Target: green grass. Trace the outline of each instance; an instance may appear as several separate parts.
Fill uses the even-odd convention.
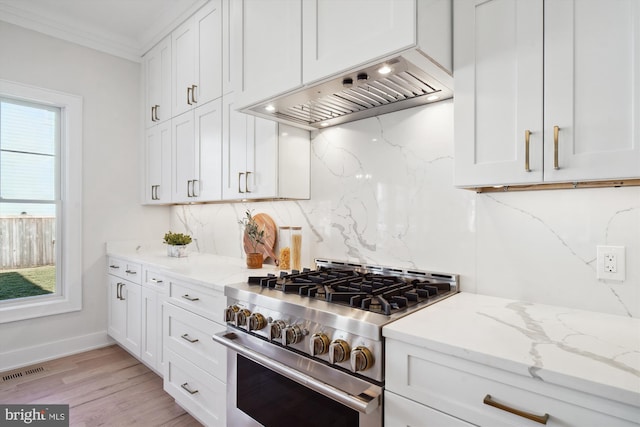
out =
[[[9,270],[0,270],[0,300],[3,300],[48,294],[55,292],[56,273],[55,266],[38,267]]]

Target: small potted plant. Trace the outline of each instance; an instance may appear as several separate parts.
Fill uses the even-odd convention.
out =
[[[167,255],[171,257],[187,257],[187,245],[192,242],[191,236],[180,233],[174,233],[170,231],[164,235],[163,243],[167,244]]]
[[[247,267],[253,269],[262,267],[263,259],[263,254],[259,251],[259,247],[265,243],[266,233],[264,227],[260,228],[258,224],[255,220],[250,210],[247,210],[243,219],[238,221],[244,228],[244,233],[249,239],[251,246],[251,252],[247,252]]]

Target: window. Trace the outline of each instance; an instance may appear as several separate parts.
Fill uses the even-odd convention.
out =
[[[82,269],[81,232],[81,175],[82,99],[76,96],[0,80],[0,323],[72,311],[81,309],[81,273]]]

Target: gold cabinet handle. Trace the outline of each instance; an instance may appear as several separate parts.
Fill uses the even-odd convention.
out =
[[[189,393],[192,394],[194,394],[198,392],[198,390],[193,390],[189,387],[188,383],[185,383],[180,386]]]
[[[554,169],[556,170],[560,169],[559,166],[559,156],[558,152],[559,146],[559,130],[560,130],[559,126],[554,126]]]
[[[191,99],[193,103],[197,103],[198,102],[196,98],[196,90],[198,86],[196,85],[192,85],[191,89]]]
[[[249,189],[248,183],[249,175],[253,172],[246,171],[245,176],[245,192],[247,193],[251,193],[251,191]]]
[[[200,340],[196,338],[192,338],[186,333],[182,335],[181,334],[181,338],[189,342],[190,343],[195,343],[199,341]]]
[[[493,400],[492,399],[491,395],[487,394],[482,402],[485,404],[502,410],[519,416],[542,424],[546,425],[549,417],[549,415],[545,413],[545,414],[541,416],[522,411],[499,403]]]
[[[243,174],[244,176],[244,172],[239,172],[238,175],[238,193],[244,193],[244,191],[242,191],[241,184],[241,178]]]
[[[530,165],[530,139],[531,131],[529,130],[525,130],[525,171],[527,172],[531,172]]]
[[[187,90],[187,103],[188,105],[192,105],[191,98],[192,87],[188,87]]]

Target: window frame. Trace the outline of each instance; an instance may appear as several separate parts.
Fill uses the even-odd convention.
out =
[[[57,213],[56,222],[60,229],[56,231],[56,270],[58,270],[56,280],[56,293],[52,294],[6,301],[0,304],[0,323],[4,323],[82,310],[82,171],[83,97],[48,89],[0,79],[0,96],[28,102],[60,108],[60,140],[58,152],[59,172],[60,209]]]

